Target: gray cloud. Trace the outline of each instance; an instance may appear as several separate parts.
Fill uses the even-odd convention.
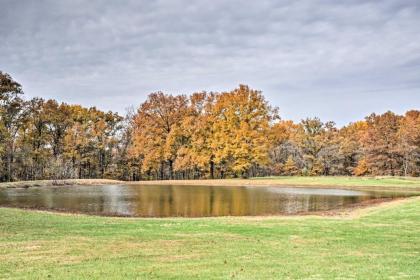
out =
[[[149,92],[160,90],[176,93],[189,93],[200,90],[229,90],[242,82],[262,90],[273,105],[279,106],[283,117],[298,120],[305,117],[317,115],[324,119],[332,119],[341,124],[358,119],[373,111],[380,112],[390,109],[400,113],[408,109],[419,109],[420,102],[420,6],[418,1],[222,1],[175,1],[27,1],[0,0],[0,69],[10,73],[22,84],[28,96],[39,96],[124,112],[124,108],[142,102]]]

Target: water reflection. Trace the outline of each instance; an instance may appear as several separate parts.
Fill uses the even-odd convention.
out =
[[[241,216],[291,214],[329,210],[347,207],[370,199],[408,196],[410,194],[398,193],[354,191],[350,190],[332,189],[261,187],[226,187],[204,186],[155,186],[133,185],[109,185],[107,186],[86,186],[52,187],[21,189],[6,189],[0,190],[0,205],[27,208],[51,209],[94,214],[151,217],[173,217],[177,216],[190,217],[217,216]]]

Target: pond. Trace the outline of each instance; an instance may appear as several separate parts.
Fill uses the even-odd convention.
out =
[[[225,187],[217,186],[129,185],[106,185],[104,186],[87,186],[45,187],[22,189],[0,189],[0,206],[52,210],[111,216],[152,217],[199,217],[224,216],[289,215],[333,210],[351,207],[380,199],[390,199],[412,195],[399,192],[357,191],[353,190],[337,189],[281,187],[257,186],[249,186],[245,187],[233,186]]]

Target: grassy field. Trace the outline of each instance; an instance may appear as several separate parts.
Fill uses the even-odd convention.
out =
[[[262,180],[266,180],[281,184],[291,184],[295,185],[297,184],[310,185],[349,186],[379,186],[410,187],[420,187],[420,178],[412,177],[360,177],[338,176],[328,176],[310,177],[288,176],[282,177],[274,177],[252,178],[252,181],[256,180],[260,181]]]
[[[407,190],[420,190],[420,178],[410,177],[364,177],[328,176],[311,177],[289,176],[282,176],[278,177],[261,177],[246,179],[225,179],[203,180],[176,180],[130,182],[130,184],[144,184],[148,185],[153,184],[196,185],[209,185],[232,186],[260,185],[283,186],[326,187],[349,187],[353,189],[360,189],[380,187],[380,189],[384,189],[388,188],[393,189],[403,188]]]
[[[145,219],[113,218],[59,214],[0,208],[0,279],[110,279],[133,278],[146,279],[420,279],[420,198],[411,198],[360,210],[344,217],[284,217],[250,218],[240,217],[186,219],[179,218],[165,219]]]

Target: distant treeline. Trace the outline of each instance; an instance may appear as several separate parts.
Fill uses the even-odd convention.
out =
[[[124,117],[112,112],[103,112],[95,108],[89,108],[36,98],[29,100],[22,99],[22,87],[7,74],[0,72],[0,181],[81,178],[110,178],[126,180],[222,178],[279,175],[301,175],[305,176],[326,175],[389,175],[420,176],[420,110],[409,111],[403,116],[388,112],[381,115],[372,114],[364,119],[338,129],[333,122],[322,122],[317,118],[309,118],[297,123],[279,119],[277,108],[270,107],[261,92],[242,85],[232,91],[216,93],[201,92],[190,95],[170,95],[159,92],[150,94],[145,102],[134,112],[130,112]]]

